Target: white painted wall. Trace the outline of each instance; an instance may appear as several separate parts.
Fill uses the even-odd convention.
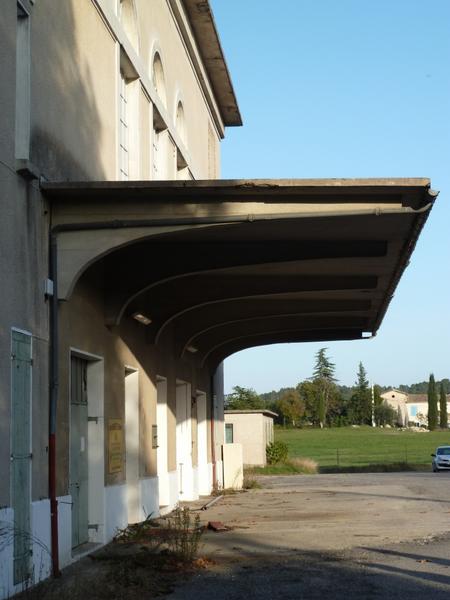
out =
[[[140,501],[138,521],[141,521],[150,515],[154,518],[160,515],[159,507],[158,488],[158,477],[149,477],[147,478],[143,478],[139,480],[139,493]]]
[[[235,443],[230,443],[222,445],[223,471],[223,487],[226,489],[235,489],[240,490],[243,486],[243,448],[241,444]]]
[[[127,526],[128,522],[127,495],[127,484],[119,484],[121,485],[105,486],[105,538],[107,542],[115,536],[119,529],[123,529]]]
[[[50,550],[51,546],[50,531],[50,506],[49,499],[36,501],[31,504],[31,530],[32,552],[32,575],[30,580],[17,585],[13,584],[13,543],[14,521],[14,512],[12,508],[6,508],[0,509],[0,599],[8,598],[49,577],[51,573],[51,555]],[[71,538],[69,534],[69,548],[71,544]]]
[[[199,495],[208,495],[211,491],[211,484],[210,471],[208,467],[207,456],[207,445],[208,441],[207,432],[208,423],[207,419],[206,402],[206,394],[202,392],[197,392],[197,423],[198,431],[197,435],[198,445],[198,491]]]

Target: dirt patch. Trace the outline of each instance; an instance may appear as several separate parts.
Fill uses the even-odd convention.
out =
[[[171,593],[176,585],[186,581],[194,574],[210,565],[211,561],[201,558],[188,563],[182,562],[171,556],[164,553],[154,554],[144,546],[125,553],[117,552],[113,543],[102,551],[103,555],[87,557],[65,570],[61,578],[46,581],[20,594],[17,598],[21,600],[59,600],[66,598],[73,600],[103,600],[117,598],[123,600],[150,599]]]
[[[17,597],[21,600],[59,600],[69,598],[73,600],[107,600],[118,599],[123,600],[150,599],[171,593],[176,585],[188,579],[194,574],[213,564],[212,560],[205,558],[197,558],[198,543],[203,532],[198,516],[193,518],[188,508],[178,508],[170,516],[159,519],[152,519],[130,526],[118,533],[114,541],[65,569],[60,578],[46,581],[25,591]]]

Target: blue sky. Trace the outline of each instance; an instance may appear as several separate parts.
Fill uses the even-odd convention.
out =
[[[311,375],[317,348],[327,345],[341,383],[349,385],[355,381],[358,363],[361,359],[372,381],[388,386],[425,380],[432,370],[438,380],[450,376],[450,7],[450,0],[278,0],[210,0],[245,124],[242,128],[229,128],[222,146],[222,174],[223,178],[429,177],[440,194],[376,338],[370,340],[321,344],[284,344],[246,350],[225,360],[225,386],[228,393],[235,384],[255,388],[259,393],[295,384]]]

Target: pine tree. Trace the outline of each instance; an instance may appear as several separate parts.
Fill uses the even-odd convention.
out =
[[[434,375],[430,374],[428,386],[428,428],[431,432],[436,429],[438,422],[438,417],[437,396]]]
[[[440,421],[440,428],[445,429],[449,428],[448,427],[447,400],[443,382],[441,382],[440,387],[439,409]]]
[[[316,355],[316,361],[312,378],[317,390],[318,418],[321,429],[326,421],[328,405],[328,401],[336,379],[334,378],[335,366],[326,355],[327,348],[321,348]]]

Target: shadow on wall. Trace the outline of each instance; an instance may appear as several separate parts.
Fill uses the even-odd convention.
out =
[[[104,59],[97,61],[99,50],[105,51],[103,43],[109,43],[114,59],[114,45],[110,35],[107,42],[95,39],[95,31],[102,28],[106,31],[92,3],[80,3],[76,0],[59,1],[57,9],[53,0],[40,0],[32,10],[32,33],[31,130],[31,158],[48,180],[75,180],[106,179],[105,171],[100,153],[104,130],[97,101],[99,85],[94,96],[95,85],[94,76],[98,79],[105,76],[103,72]],[[80,44],[86,45],[89,53],[83,56]],[[114,107],[114,96],[106,108]],[[90,66],[96,67],[95,76]]]

